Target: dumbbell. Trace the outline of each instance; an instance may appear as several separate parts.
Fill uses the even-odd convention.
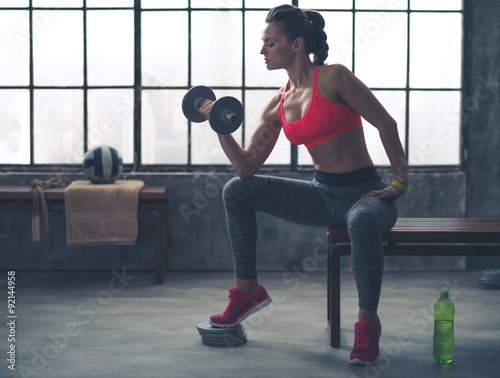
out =
[[[243,106],[236,98],[227,96],[216,100],[216,96],[210,88],[203,86],[195,86],[188,91],[185,95],[182,102],[182,109],[186,118],[192,122],[199,123],[206,121],[208,119],[198,111],[206,100],[210,100],[214,101],[209,112],[209,123],[212,129],[217,133],[225,135],[230,134],[237,130],[241,124],[243,119]]]

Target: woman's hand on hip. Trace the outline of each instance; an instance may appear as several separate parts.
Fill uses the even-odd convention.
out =
[[[389,199],[389,204],[392,206],[404,193],[405,195],[405,191],[394,186],[391,185],[387,187],[379,190],[374,190],[369,192],[364,195],[367,196],[372,196],[376,198],[381,200],[384,199]]]

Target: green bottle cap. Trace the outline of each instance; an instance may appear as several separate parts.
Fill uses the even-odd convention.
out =
[[[442,286],[441,291],[440,297],[443,298],[448,298],[449,296],[449,291],[447,287],[443,287]]]

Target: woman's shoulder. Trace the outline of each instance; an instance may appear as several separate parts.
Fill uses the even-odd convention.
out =
[[[287,85],[282,86],[279,90],[275,91],[268,104],[269,107],[273,107],[278,106],[281,101],[282,95],[284,90],[285,92]]]
[[[343,77],[347,75],[352,75],[352,71],[345,66],[345,65],[338,63],[334,64],[332,64],[324,65],[322,69],[321,70],[323,74],[323,76],[326,76],[331,79],[338,79]]]
[[[264,108],[261,116],[262,120],[267,121],[275,122],[278,121],[278,110],[281,99],[282,93],[285,88],[285,86],[284,86],[275,92]]]
[[[342,96],[341,97],[342,88],[345,88],[350,79],[353,75],[351,71],[345,66],[341,64],[330,64],[322,66],[318,74],[318,84],[319,90],[325,98],[329,100],[329,101],[343,103]]]

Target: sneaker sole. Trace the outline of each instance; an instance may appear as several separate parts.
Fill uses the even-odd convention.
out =
[[[212,326],[220,328],[229,328],[234,327],[238,325],[249,316],[255,313],[270,304],[272,301],[271,297],[268,294],[268,297],[260,303],[243,314],[235,323],[229,324],[219,324],[215,323],[210,320],[209,321]]]
[[[355,365],[367,366],[370,365],[377,363],[379,356],[378,356],[372,361],[363,361],[359,359],[354,359],[349,361],[350,364]]]

